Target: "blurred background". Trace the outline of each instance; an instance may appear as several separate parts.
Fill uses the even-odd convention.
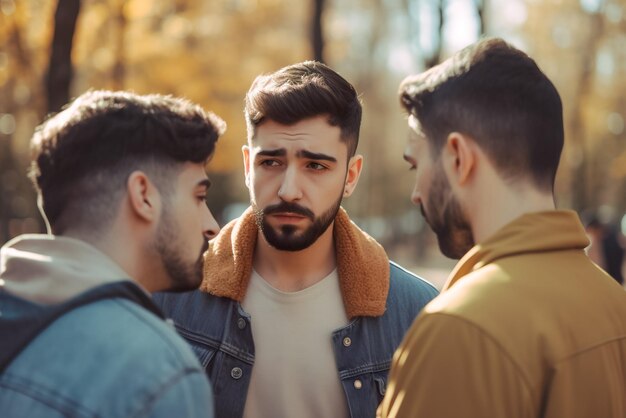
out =
[[[589,231],[597,245],[592,253],[598,262],[607,264],[606,246],[614,252],[623,248],[626,223],[626,0],[100,0],[0,0],[0,244],[22,233],[46,231],[36,206],[35,194],[26,177],[29,156],[28,143],[34,129],[48,114],[58,111],[67,101],[89,89],[120,89],[183,96],[222,116],[228,124],[228,132],[220,139],[215,157],[208,166],[213,185],[210,194],[210,208],[221,224],[239,215],[247,205],[248,196],[243,179],[241,148],[246,139],[242,99],[255,76],[307,58],[325,62],[353,83],[362,96],[364,111],[359,150],[365,157],[364,171],[355,194],[343,203],[356,223],[385,245],[390,257],[440,286],[455,262],[439,255],[436,240],[409,199],[414,179],[402,157],[407,125],[396,95],[399,82],[408,74],[423,71],[482,36],[500,36],[530,54],[558,87],[564,103],[566,143],[557,180],[557,205],[578,211],[595,229]]]

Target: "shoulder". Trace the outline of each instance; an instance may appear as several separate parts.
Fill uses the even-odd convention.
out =
[[[161,361],[161,367],[176,369],[197,366],[197,361],[183,340],[179,337],[171,326],[160,318],[135,303],[125,299],[109,299],[86,305],[74,310],[57,320],[41,337],[48,333],[52,336],[56,333],[76,333],[82,343],[83,348],[92,347],[105,354],[116,354],[116,360],[128,359],[133,368],[153,367],[156,360]],[[146,357],[146,351],[151,355]]]
[[[438,290],[428,281],[418,276],[392,261],[390,261],[390,297],[397,298],[409,298],[417,302],[421,301],[423,305],[439,294]]]
[[[404,331],[408,328],[415,318],[420,312],[431,300],[437,296],[438,292],[434,286],[425,280],[412,273],[395,263],[390,262],[390,284],[386,304],[386,309],[382,318],[383,322],[394,328],[399,327]]]
[[[164,314],[174,322],[177,330],[193,347],[197,342],[208,343],[218,347],[223,337],[225,328],[231,325],[231,318],[239,318],[247,315],[242,312],[239,303],[229,298],[215,296],[199,290],[183,293],[160,293],[153,296],[156,305],[160,307]]]
[[[209,383],[203,375],[203,370],[191,350],[167,323],[135,303],[125,299],[105,299],[76,309],[59,318],[45,330],[16,358],[7,371],[13,380],[27,382],[22,391],[28,396],[49,402],[60,403],[62,399],[91,411],[101,411],[103,416],[129,416],[143,410],[150,410],[166,395],[187,382],[197,382],[197,389],[202,393],[210,391]],[[203,401],[196,393],[193,401]],[[35,364],[38,373],[31,373]],[[61,386],[57,382],[67,382]]]
[[[192,320],[195,318],[202,321],[207,317],[221,317],[231,310],[236,308],[237,302],[231,299],[223,297],[219,297],[199,290],[189,292],[179,293],[163,292],[153,294],[153,300],[158,307],[163,311],[166,316],[175,319],[183,319]]]
[[[523,287],[518,276],[495,264],[489,264],[462,277],[440,295],[433,303],[429,304],[427,311],[431,313],[443,313],[463,318],[471,322],[483,323],[500,313],[527,309],[526,298],[528,290]]]

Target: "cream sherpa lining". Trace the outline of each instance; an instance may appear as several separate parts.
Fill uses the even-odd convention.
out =
[[[345,309],[349,318],[360,316],[379,316],[384,313],[389,286],[390,267],[388,258],[383,248],[371,237],[357,227],[349,218],[346,212],[341,207],[334,222],[334,235],[339,278]],[[227,224],[210,244],[208,251],[204,254],[204,279],[199,289],[216,296],[229,298],[241,302],[245,296],[251,274],[253,257],[258,231],[253,211],[249,207],[241,217]]]

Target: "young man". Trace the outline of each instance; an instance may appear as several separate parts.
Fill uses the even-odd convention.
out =
[[[556,417],[581,418],[626,416],[626,291],[588,259],[584,251],[589,242],[579,218],[573,211],[555,210],[553,186],[563,144],[562,104],[556,88],[527,55],[497,38],[473,44],[435,68],[404,81],[400,89],[401,102],[409,114],[410,135],[404,158],[416,172],[416,183],[412,197],[435,232],[442,252],[451,258],[463,257],[452,273],[441,295],[426,307],[394,356],[389,388],[378,412],[381,417]]]
[[[158,302],[195,349],[214,384],[217,415],[227,417],[373,417],[384,392],[392,355],[418,312],[437,292],[432,286],[389,261],[381,246],[354,225],[340,206],[342,199],[355,191],[364,159],[356,153],[361,115],[361,106],[354,87],[325,65],[315,62],[305,62],[286,67],[272,74],[257,77],[246,96],[245,112],[248,129],[248,143],[243,149],[246,183],[250,192],[251,207],[238,219],[228,224],[211,244],[205,258],[204,280],[199,291],[186,295],[158,296]]]
[[[41,126],[33,136],[31,176],[37,190],[39,202],[51,235],[23,235],[4,245],[0,254],[0,409],[3,418],[80,416],[99,417],[213,417],[211,388],[197,359],[183,340],[179,338],[149,297],[149,292],[196,289],[202,280],[202,254],[219,229],[205,202],[209,185],[204,166],[212,155],[216,140],[225,128],[221,119],[186,101],[157,95],[141,96],[123,92],[87,92]]]

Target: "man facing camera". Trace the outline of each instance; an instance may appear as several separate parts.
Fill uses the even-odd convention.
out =
[[[156,301],[174,320],[179,332],[193,345],[214,385],[217,415],[227,417],[372,417],[385,391],[391,357],[417,313],[438,293],[431,285],[390,262],[382,246],[352,223],[340,203],[356,189],[364,158],[356,153],[361,117],[361,106],[354,87],[324,64],[309,61],[285,67],[271,74],[257,77],[246,96],[245,111],[249,140],[243,150],[246,184],[249,190],[251,206],[241,217],[228,224],[212,242],[205,258],[204,279],[199,291],[184,295],[158,295]]]

